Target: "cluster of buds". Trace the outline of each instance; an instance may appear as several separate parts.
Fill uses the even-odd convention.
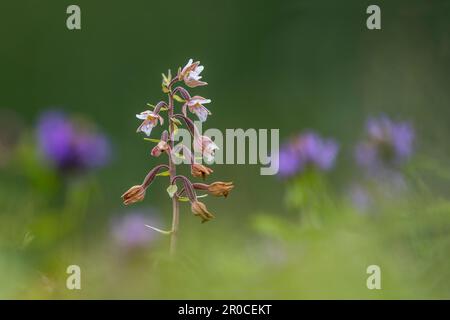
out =
[[[176,174],[176,164],[174,160],[182,152],[183,156],[188,158],[191,169],[191,175],[196,178],[200,178],[204,180],[213,173],[212,169],[198,162],[187,146],[174,144],[174,136],[179,125],[185,124],[192,136],[193,140],[192,146],[195,153],[198,153],[209,162],[211,162],[218,147],[209,137],[201,135],[195,124],[189,117],[188,111],[196,116],[203,123],[211,113],[204,105],[210,103],[211,100],[197,95],[191,96],[187,89],[181,86],[174,86],[179,83],[184,83],[187,87],[192,88],[208,85],[202,79],[201,73],[204,67],[191,59],[183,68],[179,68],[176,76],[173,79],[170,70],[167,75],[163,74],[162,91],[168,95],[168,102],[162,101],[153,106],[153,110],[146,110],[136,115],[137,118],[143,121],[137,128],[137,132],[143,132],[148,138],[156,126],[164,124],[163,112],[167,112],[168,129],[163,131],[159,139],[145,138],[157,144],[151,149],[151,156],[156,157],[167,154],[168,164],[160,164],[153,168],[147,175],[142,184],[132,187],[122,195],[124,204],[127,205],[144,200],[148,188],[157,176],[168,176],[170,181],[167,191],[173,202],[173,219],[172,230],[165,231],[152,227],[152,229],[169,234],[175,234],[178,228],[178,212],[179,202],[190,202],[191,210],[194,215],[200,217],[202,222],[210,221],[214,216],[207,208],[205,204],[197,199],[207,195],[227,197],[234,186],[232,182],[194,183],[186,176]],[[181,103],[181,113],[175,113],[175,102]],[[197,195],[197,192],[206,192],[202,195]]]

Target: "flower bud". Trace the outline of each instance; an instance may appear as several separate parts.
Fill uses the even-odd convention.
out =
[[[197,177],[202,177],[204,180],[206,176],[210,175],[213,171],[212,169],[203,165],[194,163],[194,164],[191,165],[191,172],[192,176]]]
[[[193,201],[191,205],[191,209],[195,216],[200,216],[202,220],[202,223],[206,222],[214,218],[214,215],[208,211],[205,204],[199,201]]]
[[[168,146],[167,142],[161,140],[151,151],[151,155],[155,157],[159,157],[164,150],[165,152],[168,148]]]
[[[145,189],[142,185],[136,185],[132,187],[122,195],[123,202],[126,206],[127,205],[144,200],[146,190]]]
[[[220,197],[221,196],[227,197],[229,193],[234,187],[233,183],[231,182],[214,182],[208,186],[208,192],[212,195]]]

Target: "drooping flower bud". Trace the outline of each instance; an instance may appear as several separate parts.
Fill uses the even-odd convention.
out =
[[[227,197],[229,193],[234,187],[233,183],[231,182],[222,182],[218,181],[220,182],[215,182],[209,185],[207,189],[210,194],[216,196],[220,197],[221,196]]]
[[[210,175],[213,171],[212,169],[203,165],[194,163],[194,164],[191,165],[191,172],[192,176],[197,177],[202,177],[203,181],[204,180],[206,176]]]
[[[123,202],[126,206],[127,205],[144,200],[146,190],[145,189],[142,185],[136,185],[132,187],[122,195]]]
[[[200,216],[202,220],[202,223],[206,222],[214,218],[214,215],[208,211],[205,204],[199,201],[195,201],[191,203],[191,209],[195,216]]]

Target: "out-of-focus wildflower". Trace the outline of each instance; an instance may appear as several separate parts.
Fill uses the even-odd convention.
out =
[[[202,223],[206,222],[214,218],[214,215],[208,211],[208,210],[205,204],[199,201],[195,201],[191,203],[191,209],[194,214],[195,215],[201,217],[202,221]]]
[[[111,228],[113,238],[120,247],[127,249],[136,249],[146,247],[152,244],[152,242],[157,238],[157,233],[151,231],[145,226],[155,224],[155,218],[150,215],[141,213],[140,211],[133,211],[121,217],[117,217],[113,218]]]
[[[164,121],[162,117],[160,115],[148,110],[146,110],[135,116],[139,119],[144,120],[141,125],[137,128],[137,132],[143,132],[148,136],[150,136],[152,129],[157,125],[159,120],[161,125],[162,125]]]
[[[91,125],[74,121],[68,118],[64,113],[56,111],[49,111],[42,114],[38,122],[37,129],[38,146],[44,157],[57,168],[63,170],[85,170],[103,166],[109,161],[110,155],[110,144],[106,136],[93,129]]]
[[[200,65],[200,61],[194,62],[191,58],[186,65],[181,71],[178,76],[180,80],[184,81],[186,85],[192,88],[194,87],[207,85],[207,83],[200,80],[203,77],[199,75],[204,69],[204,67]]]
[[[205,122],[207,120],[207,116],[212,113],[203,105],[211,102],[211,100],[209,99],[204,98],[200,96],[194,96],[188,101],[183,105],[182,110],[184,115],[187,116],[186,108],[189,108],[189,111],[197,115],[198,118],[201,122]]]
[[[365,212],[370,207],[372,200],[371,196],[367,190],[367,189],[362,186],[358,184],[353,184],[350,188],[348,192],[348,195],[351,202],[360,212]]]
[[[194,163],[191,166],[191,172],[192,176],[197,177],[202,177],[204,180],[205,178],[205,177],[210,175],[213,171],[212,169],[203,165]]]
[[[395,166],[403,163],[410,158],[413,152],[414,131],[411,125],[406,122],[395,122],[385,116],[381,116],[377,118],[372,118],[367,121],[366,128],[367,137],[355,147],[355,158],[358,164],[364,168],[373,169],[379,168],[385,166]]]
[[[297,136],[286,143],[281,148],[279,154],[279,172],[280,176],[287,177],[293,176],[302,172],[309,167],[313,167],[325,171],[329,170],[333,167],[339,148],[338,144],[333,139],[325,139],[313,132],[307,132]]]
[[[219,148],[209,137],[205,136],[198,135],[194,137],[193,147],[194,145],[194,151],[197,152],[201,153],[209,162],[213,160],[214,159],[215,151],[219,149]]]

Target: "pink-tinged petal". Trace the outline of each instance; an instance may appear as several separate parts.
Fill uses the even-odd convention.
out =
[[[204,86],[208,84],[209,83],[201,81],[195,80],[193,80],[185,79],[185,83],[188,87],[193,88],[200,86]]]
[[[188,63],[184,66],[181,73],[184,74],[185,74],[185,73],[188,69],[189,68],[190,68],[193,62],[193,59],[189,59]]]
[[[185,117],[187,117],[187,106],[188,106],[186,102],[185,104],[183,104],[182,108],[182,112]]]

